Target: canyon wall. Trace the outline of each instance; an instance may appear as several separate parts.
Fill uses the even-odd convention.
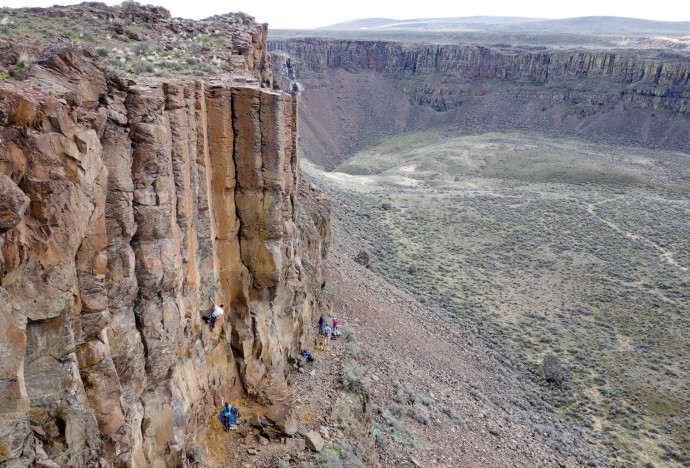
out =
[[[640,144],[687,150],[690,112],[690,57],[667,53],[664,58],[641,58],[642,53],[608,51],[527,49],[465,45],[415,44],[394,42],[307,38],[269,41],[268,47],[273,54],[274,73],[285,88],[303,92],[302,104],[304,148],[308,155],[327,167],[333,167],[349,153],[376,139],[381,134],[445,126],[458,128],[464,131],[518,127],[619,139]],[[333,128],[324,129],[323,122],[333,118],[346,122],[359,112],[355,122],[365,121],[368,129],[358,130],[338,141]],[[329,99],[328,94],[340,95],[341,102],[331,104],[347,107],[345,103],[361,101],[361,105],[340,114],[324,116],[323,112],[334,112],[322,102]],[[371,93],[366,89],[376,85],[378,92]]]
[[[32,80],[0,82],[0,354],[0,466],[186,466],[190,450],[203,442],[208,420],[223,399],[234,399],[246,393],[268,402],[292,400],[286,381],[288,362],[310,337],[310,323],[323,308],[324,259],[329,239],[329,213],[316,202],[300,203],[308,194],[300,182],[297,149],[297,103],[294,95],[268,89],[271,81],[264,66],[243,66],[244,71],[256,77],[254,85],[232,86],[219,82],[143,79],[138,83],[109,75],[95,58],[61,44],[32,49],[38,60],[30,69]],[[213,331],[201,318],[210,312],[212,300],[226,307]],[[3,56],[12,62],[23,49],[21,43],[3,42]],[[246,56],[262,56],[250,47]]]

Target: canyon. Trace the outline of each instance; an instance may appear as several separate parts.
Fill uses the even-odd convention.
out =
[[[688,223],[690,44],[684,35],[577,34],[586,20],[574,22],[566,32],[540,31],[272,31],[242,12],[193,21],[174,17],[164,8],[127,2],[115,7],[89,2],[74,6],[0,10],[0,332],[0,467],[114,466],[419,467],[492,466],[654,466],[668,462],[690,463],[688,424]],[[338,317],[344,335],[320,350],[314,326],[319,316]],[[237,431],[224,432],[215,414],[223,400],[241,408]],[[226,310],[212,329],[205,319],[215,302]],[[557,383],[546,377],[546,354],[561,374]],[[308,362],[301,350],[311,350],[317,360]]]
[[[276,81],[299,94],[301,148],[309,161],[304,170],[338,201],[334,219],[334,246],[419,302],[418,317],[426,307],[447,324],[438,334],[458,330],[472,342],[486,346],[493,378],[482,385],[470,370],[459,379],[457,401],[469,394],[482,407],[479,414],[512,413],[561,458],[544,465],[638,467],[688,465],[688,340],[681,337],[688,328],[688,182],[688,71],[690,63],[687,35],[573,33],[534,31],[442,30],[344,29],[334,30],[274,31],[268,36]],[[383,427],[406,420],[415,434],[425,434],[424,413],[433,421],[433,409],[411,395],[432,389],[438,383],[417,381],[415,389],[393,385],[373,398],[384,409],[374,420]],[[440,465],[458,454],[436,442],[429,453]],[[479,428],[478,432],[501,439],[496,446],[509,444],[509,434]],[[463,403],[459,416],[476,422],[478,413]],[[561,368],[555,381],[548,368],[555,357]],[[448,336],[445,340],[460,349],[464,341]],[[490,387],[497,382],[510,388],[504,393]],[[503,463],[519,465],[517,455]],[[584,31],[591,19],[580,18]],[[616,18],[607,18],[615,31]]]
[[[446,128],[467,133],[506,128],[519,128],[559,134],[573,134],[607,140],[634,142],[644,146],[688,150],[690,62],[687,52],[663,50],[602,50],[513,44],[474,45],[413,43],[414,33],[407,42],[313,37],[281,37],[279,32],[267,44],[273,55],[274,72],[284,89],[303,90],[301,102],[301,144],[306,157],[331,170],[350,155],[385,136],[407,131]]]

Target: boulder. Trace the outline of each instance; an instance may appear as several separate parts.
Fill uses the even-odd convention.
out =
[[[286,435],[291,436],[297,432],[299,423],[295,410],[282,403],[277,403],[268,408],[265,414],[266,418],[273,422],[276,428]]]
[[[320,434],[313,430],[307,433],[305,437],[306,447],[315,452],[321,452],[323,449],[325,443],[323,439]]]
[[[361,265],[366,267],[369,265],[370,261],[370,254],[364,250],[362,250],[355,256],[354,260]]]
[[[547,354],[544,358],[543,362],[543,366],[544,376],[547,381],[552,383],[559,384],[563,381],[563,371],[558,357],[552,354]]]

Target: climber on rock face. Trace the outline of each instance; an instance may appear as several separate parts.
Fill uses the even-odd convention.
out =
[[[318,320],[319,330],[319,335],[321,335],[323,331],[324,320],[323,315],[320,315],[319,322]]]
[[[223,315],[224,311],[223,309],[224,305],[222,304],[219,306],[211,299],[213,306],[212,312],[208,315],[202,317],[205,323],[210,323],[211,330],[213,330],[216,322],[219,316]]]

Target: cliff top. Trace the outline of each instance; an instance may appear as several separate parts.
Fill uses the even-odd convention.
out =
[[[372,29],[348,30],[325,29],[311,30],[270,29],[269,40],[294,40],[305,39],[363,41],[382,41],[412,44],[467,45],[481,45],[507,52],[516,53],[549,50],[569,50],[612,51],[639,58],[660,59],[666,60],[670,57],[690,57],[690,36],[675,36],[655,34],[621,34],[578,33],[566,30],[560,31],[527,30],[523,31],[479,30],[457,31],[417,30]]]
[[[0,9],[0,32],[5,37],[0,44],[0,76],[4,78],[23,78],[22,74],[11,73],[13,64],[26,69],[45,49],[60,45],[71,44],[76,50],[84,50],[100,58],[109,72],[122,78],[138,75],[147,75],[166,78],[174,77],[215,76],[234,82],[271,86],[270,60],[265,48],[267,25],[256,23],[252,17],[243,13],[231,13],[215,16],[199,21],[171,17],[170,12],[162,7],[126,2],[113,7],[97,2],[85,2],[79,5],[42,8]],[[13,54],[9,50],[20,51]]]

